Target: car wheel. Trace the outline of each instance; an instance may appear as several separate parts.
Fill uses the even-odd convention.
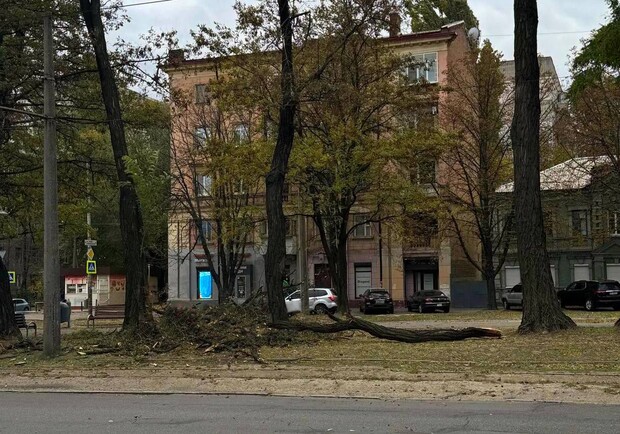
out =
[[[316,314],[326,314],[328,311],[327,307],[323,304],[319,304],[315,306],[314,310]]]
[[[364,313],[364,310],[363,305],[360,305],[359,308],[360,313]]]
[[[502,299],[503,306],[505,310],[510,310],[510,305],[505,298],[503,301]]]
[[[444,309],[444,313],[449,313],[450,312],[450,308],[449,307]]]
[[[393,307],[387,312],[390,314],[394,314],[394,308]]]
[[[421,303],[418,307],[418,311],[420,314],[424,313],[424,310],[422,305]]]
[[[584,306],[587,311],[592,311],[595,309],[593,300],[589,298],[588,298],[585,303],[585,306]]]
[[[565,302],[564,301],[560,296],[559,299],[558,297],[559,303],[561,308],[565,308],[566,306]]]
[[[617,305],[613,306],[614,311],[616,311],[620,310],[620,305]]]
[[[30,310],[27,306],[26,308],[25,306],[24,311],[29,311]]]
[[[414,310],[412,306],[410,305],[408,305],[407,308],[409,312],[413,312]]]

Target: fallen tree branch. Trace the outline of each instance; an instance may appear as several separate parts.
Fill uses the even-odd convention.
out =
[[[280,321],[270,323],[269,326],[274,328],[281,329],[301,331],[311,331],[319,333],[333,333],[351,330],[362,330],[378,338],[409,343],[417,343],[433,341],[456,341],[471,338],[501,338],[502,335],[500,330],[487,328],[469,327],[460,329],[427,329],[413,330],[392,328],[383,326],[360,319],[352,316],[342,319],[330,315],[328,316],[335,322],[331,324],[317,324],[296,322]]]

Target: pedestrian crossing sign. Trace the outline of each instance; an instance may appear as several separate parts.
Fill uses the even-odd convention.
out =
[[[8,271],[9,279],[9,283],[11,284],[15,284],[16,282],[16,272],[14,271]]]
[[[86,273],[89,274],[95,274],[97,273],[96,268],[96,261],[92,260],[88,260],[86,263]]]

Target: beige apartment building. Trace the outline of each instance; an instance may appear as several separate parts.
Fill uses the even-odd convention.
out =
[[[426,216],[404,231],[409,232],[406,243],[387,224],[369,223],[357,226],[347,244],[349,298],[353,300],[367,289],[381,287],[388,289],[396,301],[402,301],[417,291],[425,289],[440,289],[449,294],[453,282],[460,280],[475,280],[479,278],[465,259],[456,241],[447,236],[442,236],[444,223],[431,216]],[[191,219],[185,213],[180,212],[169,215],[169,299],[173,301],[218,303],[217,289],[211,280],[211,274],[201,247],[196,241]],[[384,39],[386,46],[398,53],[417,56],[426,66],[408,72],[423,77],[427,82],[441,86],[446,84],[446,71],[450,64],[463,57],[469,49],[467,30],[461,21],[432,31],[404,34],[394,32]],[[288,281],[292,284],[306,284],[310,287],[331,287],[327,263],[312,219],[292,216],[287,226],[286,254]],[[215,73],[212,59],[185,60],[182,52],[170,52],[170,63],[167,68],[172,90],[182,90],[193,95],[196,104],[203,103],[209,96],[206,90]],[[240,302],[265,285],[264,256],[266,249],[265,238],[257,224],[256,234],[245,249],[244,262],[237,277],[234,298]],[[431,182],[441,177],[445,169],[436,163],[419,183]],[[173,131],[171,147],[177,148],[185,142],[178,131]],[[437,103],[432,109],[437,121],[442,122]],[[292,187],[288,203],[299,200]],[[254,200],[258,207],[264,200],[259,193]],[[353,223],[359,222],[363,215],[352,215]],[[188,116],[177,110],[175,116]],[[433,194],[433,188],[428,188],[429,194]],[[238,134],[244,134],[241,128]],[[439,98],[446,97],[440,93]]]

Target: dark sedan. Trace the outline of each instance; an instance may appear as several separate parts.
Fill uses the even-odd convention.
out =
[[[360,306],[360,312],[365,313],[376,312],[380,311],[388,313],[394,313],[394,306],[392,298],[388,291],[381,289],[367,289],[361,296],[362,302]]]
[[[616,310],[620,310],[620,284],[616,281],[590,281],[580,280],[572,283],[562,290],[558,291],[558,297],[562,307],[569,306],[583,306],[586,310],[590,311],[594,310],[598,307],[612,307]]]
[[[441,310],[446,313],[448,313],[450,309],[450,299],[442,292],[438,290],[424,290],[416,293],[407,300],[407,307],[410,312],[417,310],[420,314],[429,311]]]

